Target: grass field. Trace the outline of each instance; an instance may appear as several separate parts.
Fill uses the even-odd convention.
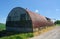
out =
[[[5,24],[1,23],[0,24],[0,31],[7,29],[6,28]]]

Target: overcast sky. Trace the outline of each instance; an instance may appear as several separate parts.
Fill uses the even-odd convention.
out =
[[[48,17],[52,19],[60,19],[60,0],[0,0],[0,23],[5,23],[6,21],[6,19],[10,11],[15,7],[20,7],[27,8],[32,11],[35,12],[37,12],[37,14],[40,14],[44,16]]]

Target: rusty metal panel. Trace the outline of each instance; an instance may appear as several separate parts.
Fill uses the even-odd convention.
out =
[[[47,26],[53,25],[53,22],[49,21],[43,16],[35,13],[28,10],[27,11],[31,18],[32,22],[34,28]]]

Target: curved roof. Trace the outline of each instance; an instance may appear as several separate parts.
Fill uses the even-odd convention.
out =
[[[34,28],[43,26],[47,25],[47,21],[45,17],[36,13],[32,12],[33,11],[26,10],[30,16],[32,21],[33,27],[36,27]]]

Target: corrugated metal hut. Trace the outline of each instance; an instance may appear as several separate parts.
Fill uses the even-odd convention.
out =
[[[29,9],[25,9],[20,7],[17,7],[13,8],[10,12],[7,17],[6,24],[6,30],[8,31],[21,32],[34,32],[36,28],[41,29],[39,28],[44,27],[48,25],[53,25],[52,21],[51,21],[47,18],[41,15],[40,15],[28,10]]]

